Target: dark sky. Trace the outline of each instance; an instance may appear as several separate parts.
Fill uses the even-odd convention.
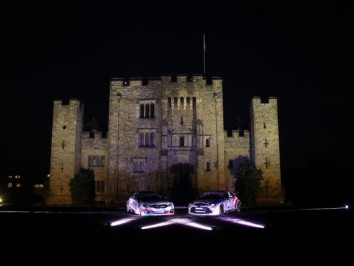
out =
[[[352,168],[354,144],[353,137],[354,114],[353,99],[349,96],[353,88],[354,53],[353,28],[353,4],[336,1],[329,3],[310,1],[278,1],[274,4],[249,1],[201,1],[197,4],[190,1],[71,1],[70,5],[59,1],[32,2],[2,1],[0,5],[1,126],[0,141],[2,157],[0,173],[40,175],[49,173],[53,100],[77,98],[85,105],[85,121],[95,117],[103,128],[107,127],[109,80],[113,77],[158,76],[162,74],[203,74],[203,34],[206,33],[206,71],[209,76],[221,76],[224,81],[224,103],[225,129],[235,129],[240,119],[248,128],[249,120],[249,102],[253,96],[278,97],[280,142],[282,169],[303,168],[316,161],[330,167]]]

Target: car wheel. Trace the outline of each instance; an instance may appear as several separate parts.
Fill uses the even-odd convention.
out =
[[[224,214],[225,213],[224,206],[222,203],[220,206],[220,214]]]
[[[237,211],[240,212],[241,208],[241,201],[239,200],[237,200],[236,205],[237,206],[235,206]]]

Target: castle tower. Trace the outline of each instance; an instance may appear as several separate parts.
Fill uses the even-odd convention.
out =
[[[112,78],[110,82],[108,127],[107,138],[102,138],[101,132],[94,132],[94,137],[88,132],[83,132],[84,106],[77,100],[70,100],[68,105],[58,100],[54,101],[51,152],[49,195],[46,204],[51,205],[66,205],[71,204],[70,180],[75,176],[81,167],[93,169],[95,174],[96,201],[123,204],[132,191],[147,190],[156,190],[180,203],[187,202],[199,193],[209,190],[235,190],[235,163],[240,156],[248,156],[264,174],[258,199],[260,204],[265,205],[282,203],[277,100],[271,96],[265,104],[259,97],[254,97],[251,102],[251,120],[250,131],[234,132],[230,138],[224,128],[223,103],[223,80],[217,76],[208,81],[204,75],[179,75],[150,78],[146,82],[141,78]]]
[[[269,97],[268,102],[262,103],[260,97],[253,97],[251,104],[251,108],[250,112],[251,116],[251,147],[250,155],[251,159],[255,164],[258,169],[262,170],[264,179],[261,183],[261,189],[258,198],[259,203],[268,205],[271,204],[276,204],[283,203],[281,188],[280,150],[279,147],[278,113],[277,100],[275,97]]]
[[[210,84],[202,75],[177,75],[175,79],[170,76],[163,76],[149,79],[145,84],[141,78],[131,78],[127,80],[120,78],[112,79],[110,83],[108,141],[108,176],[107,191],[113,201],[120,201],[133,191],[138,190],[156,190],[161,191],[176,198],[188,198],[199,190],[218,189],[225,189],[224,144],[223,95],[221,78],[213,78]]]
[[[70,100],[68,105],[63,104],[61,101],[54,101],[52,131],[51,154],[49,193],[47,200],[47,204],[55,205],[70,204],[71,202],[71,195],[69,185],[70,179],[72,179],[79,170],[81,163],[81,135],[83,128],[83,120],[84,106],[77,100]]]

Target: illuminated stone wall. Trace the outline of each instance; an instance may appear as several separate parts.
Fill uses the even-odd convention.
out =
[[[81,136],[83,128],[83,121],[84,107],[77,99],[71,99],[68,104],[63,104],[62,101],[54,100],[53,115],[51,151],[50,173],[49,190],[49,195],[46,200],[47,204],[51,205],[52,204],[65,205],[71,203],[71,196],[69,188],[69,180],[79,171],[81,164]]]
[[[273,191],[280,191],[280,158],[277,113],[277,100],[271,97],[268,104],[264,104],[256,97],[252,99],[251,122],[255,124],[250,131],[241,132],[234,130],[229,137],[224,130],[222,78],[215,77],[207,81],[203,75],[179,75],[175,77],[169,76],[162,76],[145,80],[141,78],[115,78],[110,81],[108,129],[107,137],[103,138],[101,132],[95,131],[93,137],[87,132],[82,132],[83,107],[76,101],[67,107],[57,100],[54,104],[51,170],[51,191],[48,204],[70,202],[70,200],[61,201],[59,195],[65,194],[68,200],[68,182],[74,175],[79,166],[89,169],[88,156],[104,156],[106,162],[98,167],[93,167],[96,179],[104,182],[104,190],[96,194],[96,200],[108,203],[124,203],[131,192],[141,190],[156,190],[178,201],[189,200],[197,194],[206,190],[236,189],[232,162],[240,156],[252,157],[258,167],[265,171],[266,180],[261,187],[272,187]],[[76,125],[68,130],[62,130],[62,125]],[[68,149],[62,149],[61,145],[63,141],[68,145]],[[269,143],[266,149],[262,146],[266,139]],[[263,168],[265,160],[268,160],[267,168]],[[61,164],[65,165],[64,170],[60,169]],[[267,130],[262,129],[266,122]],[[268,195],[262,194],[264,199]]]

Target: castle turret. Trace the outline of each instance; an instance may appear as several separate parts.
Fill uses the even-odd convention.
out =
[[[251,159],[255,164],[258,169],[262,170],[264,180],[261,183],[261,189],[258,198],[259,203],[264,204],[278,204],[283,202],[281,190],[281,179],[280,158],[278,120],[278,112],[277,99],[274,97],[269,97],[267,102],[262,102],[260,97],[253,97],[251,104],[251,108],[250,112],[251,116],[251,148],[250,155]]]
[[[69,185],[70,179],[72,179],[79,170],[81,163],[81,135],[83,127],[83,120],[84,106],[77,100],[70,100],[68,105],[63,104],[61,101],[56,100],[54,101],[53,118],[52,131],[51,154],[50,177],[49,190],[49,194],[47,198],[47,204],[58,205],[67,204],[71,204],[71,195]]]

